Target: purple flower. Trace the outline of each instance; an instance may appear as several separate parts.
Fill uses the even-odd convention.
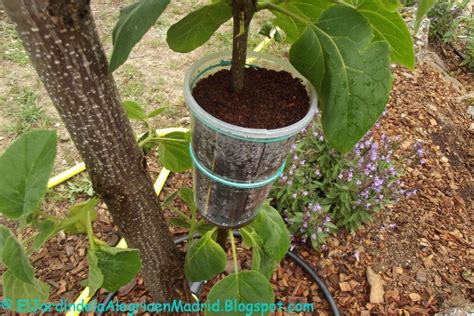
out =
[[[368,190],[366,190],[368,189],[364,190],[361,194],[362,197],[366,199],[368,198],[369,194]]]
[[[317,203],[311,208],[312,212],[317,212],[321,211],[322,208],[319,203]]]
[[[347,179],[348,181],[352,181],[353,177],[353,169],[351,168],[348,173],[347,175]]]
[[[301,160],[300,163],[300,165],[305,165],[306,160],[305,162],[305,160]]]
[[[307,196],[308,195],[308,191],[304,191],[302,194],[304,195],[302,196]]]
[[[331,220],[331,219],[330,215],[327,215],[324,220],[324,224],[326,224],[330,222]]]
[[[314,233],[311,234],[311,238],[314,242],[317,238],[317,235]]]

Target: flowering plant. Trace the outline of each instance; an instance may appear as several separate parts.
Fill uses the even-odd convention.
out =
[[[292,149],[287,168],[285,172],[274,186],[271,194],[276,208],[282,212],[289,226],[290,233],[301,237],[304,242],[309,241],[314,248],[320,247],[328,236],[342,227],[354,232],[364,223],[372,220],[371,214],[381,209],[400,198],[403,194],[410,195],[415,191],[405,191],[400,178],[402,174],[401,168],[392,158],[397,145],[396,140],[392,140],[383,134],[379,137],[375,137],[370,131],[348,154],[342,154],[334,150],[325,139],[319,124],[315,123],[309,130],[305,131],[303,136]],[[421,160],[422,156],[421,145],[417,144],[417,153]]]

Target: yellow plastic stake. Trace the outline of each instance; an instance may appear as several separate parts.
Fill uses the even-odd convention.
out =
[[[55,176],[49,180],[48,185],[48,189],[50,189],[68,180],[78,174],[86,170],[86,165],[82,162],[75,166]]]

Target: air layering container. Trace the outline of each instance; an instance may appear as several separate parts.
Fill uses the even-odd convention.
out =
[[[266,54],[261,53],[249,52],[247,61],[249,65],[278,71],[283,70],[289,72],[295,77],[301,78],[306,86],[310,99],[307,114],[299,121],[287,127],[272,130],[245,128],[227,123],[212,116],[201,107],[192,96],[192,91],[197,81],[223,69],[230,69],[231,52],[213,54],[203,58],[194,63],[186,73],[184,85],[184,92],[185,100],[192,114],[192,141],[190,147],[190,152],[194,167],[193,174],[194,197],[199,211],[210,222],[222,228],[235,228],[243,226],[250,222],[257,214],[259,209],[267,197],[272,184],[282,174],[287,156],[298,132],[304,129],[312,120],[316,112],[317,100],[316,93],[313,87],[287,62]]]

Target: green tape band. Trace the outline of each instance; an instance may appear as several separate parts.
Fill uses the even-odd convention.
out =
[[[285,160],[282,165],[275,174],[268,178],[264,180],[248,183],[250,182],[242,182],[229,180],[224,178],[203,166],[196,157],[192,147],[191,143],[189,149],[190,154],[193,164],[200,172],[213,181],[223,185],[240,189],[254,189],[263,187],[272,183],[282,174],[285,168],[286,162]]]

